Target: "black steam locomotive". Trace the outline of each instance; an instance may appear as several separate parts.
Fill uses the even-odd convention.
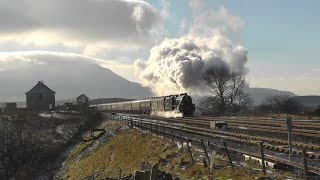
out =
[[[170,95],[168,96],[154,97],[150,99],[139,100],[122,102],[114,103],[108,103],[104,104],[92,105],[92,107],[94,107],[101,111],[109,112],[122,113],[145,114],[151,114],[151,112],[166,112],[168,111],[179,112],[183,114],[183,116],[193,116],[193,112],[195,111],[195,104],[192,103],[192,98],[186,93],[182,93],[184,94]]]

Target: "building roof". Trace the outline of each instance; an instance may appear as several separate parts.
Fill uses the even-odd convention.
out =
[[[86,99],[90,99],[84,94],[81,94],[80,96],[75,99],[79,99],[84,98]]]
[[[57,92],[55,92],[46,86],[43,82],[44,81],[38,81],[37,85],[33,87],[30,91],[26,92],[26,94],[54,94]]]

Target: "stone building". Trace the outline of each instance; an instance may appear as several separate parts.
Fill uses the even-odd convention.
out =
[[[26,95],[27,109],[33,111],[38,111],[53,110],[55,107],[55,92],[46,86],[43,82],[44,81],[38,81],[37,85],[35,86],[29,91],[25,93]]]
[[[88,106],[89,104],[89,98],[85,95],[87,94],[81,94],[80,96],[76,98],[77,102],[77,106]]]
[[[5,103],[3,106],[3,110],[1,111],[6,112],[12,112],[17,111],[17,103],[13,102],[9,103]]]

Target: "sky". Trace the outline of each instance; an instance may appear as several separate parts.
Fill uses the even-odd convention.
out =
[[[251,86],[256,87],[265,87],[292,91],[300,95],[311,94],[320,94],[320,56],[319,49],[320,45],[319,41],[320,37],[320,25],[316,20],[320,15],[320,1],[314,0],[307,1],[291,0],[280,0],[259,1],[243,0],[239,1],[225,0],[205,0],[206,5],[214,9],[221,7],[227,8],[230,14],[240,18],[244,24],[237,35],[236,40],[248,50],[248,64],[249,69],[248,80]],[[190,20],[190,10],[185,1],[170,1],[169,11],[171,16],[167,23],[168,30],[173,37],[180,32],[175,30],[179,27],[179,23]],[[161,2],[154,0],[148,1],[155,6],[160,8]]]
[[[35,58],[31,60],[25,57],[31,53],[33,58],[46,52],[50,54],[59,53],[59,58],[61,54],[80,56],[111,70],[129,80],[157,88],[155,84],[159,79],[161,83],[173,82],[184,88],[190,86],[184,82],[191,78],[189,74],[195,72],[196,57],[201,56],[203,61],[200,67],[209,65],[221,59],[231,65],[236,70],[245,73],[250,87],[263,87],[291,91],[299,95],[320,95],[320,57],[319,53],[320,25],[316,20],[320,15],[320,1],[314,0],[305,1],[291,0],[281,0],[258,1],[244,0],[240,1],[224,0],[98,0],[0,0],[0,71],[11,69],[23,69],[23,65],[17,61],[27,63],[41,63]],[[170,59],[171,53],[176,49],[171,49],[169,54],[160,54],[171,47],[179,49],[179,58],[190,58],[193,63],[185,64],[172,64],[176,59]],[[192,50],[187,54],[179,48],[190,45],[189,40],[193,42],[194,48],[202,49],[201,52]],[[159,59],[165,61],[167,66],[155,67]],[[205,58],[210,53],[217,53],[216,59]],[[182,68],[192,66],[191,72]],[[157,74],[151,71],[162,72]]]

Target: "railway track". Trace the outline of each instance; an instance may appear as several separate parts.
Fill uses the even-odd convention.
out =
[[[164,125],[168,126],[169,125],[173,127],[185,129],[187,129],[191,131],[196,134],[201,133],[211,134],[209,135],[216,138],[224,138],[235,142],[253,145],[254,145],[258,144],[256,143],[262,141],[269,143],[273,143],[276,145],[268,144],[266,149],[275,150],[279,152],[289,153],[288,149],[287,147],[283,147],[280,145],[288,145],[288,142],[286,141],[269,138],[266,138],[257,136],[253,136],[241,134],[227,132],[216,130],[205,128],[196,127],[183,125],[181,124],[173,124],[172,122],[169,124],[164,122],[169,122],[173,120],[163,119],[156,119],[158,118],[146,119],[142,118],[141,121],[158,123],[159,126]],[[320,150],[320,146],[317,145],[307,144],[297,142],[293,142],[292,145],[296,147],[305,148],[306,148],[310,150]],[[309,157],[312,158],[320,159],[320,154],[309,153]],[[296,151],[292,154],[300,154],[303,152],[298,150],[293,150]],[[155,122],[154,120],[159,120]]]
[[[242,137],[253,138],[245,135],[238,135],[230,133],[217,131],[216,130],[212,131],[208,131],[208,129],[196,127],[189,126],[178,124],[165,122],[165,121],[150,119],[135,117],[126,116],[122,116],[121,119],[126,121],[130,123],[132,127],[138,127],[143,128],[150,132],[156,132],[157,134],[163,132],[164,136],[166,134],[171,137],[182,137],[182,134],[189,134],[189,139],[196,139],[200,137],[204,138],[205,137],[209,139],[221,139],[236,143],[237,144],[241,144],[245,145],[249,149],[255,147],[262,141],[266,140],[268,139],[255,137],[257,140],[251,140],[245,139]],[[281,147],[272,145],[264,142],[263,148],[271,152],[275,152],[275,155],[280,155],[276,153],[288,154],[289,152],[288,148]],[[319,165],[320,161],[320,154],[310,153],[312,152],[307,152],[306,156],[309,158],[318,160],[314,162]],[[292,154],[296,156],[294,161],[299,161],[303,151],[296,150],[292,150]],[[274,156],[267,156],[271,159],[276,160],[286,161],[287,160]],[[310,167],[310,170],[316,173],[320,174],[320,169],[318,168]],[[286,162],[292,165],[297,164],[297,162]],[[242,152],[243,150],[236,149],[234,150],[238,152]],[[300,168],[301,164],[294,166]],[[275,140],[269,139],[270,142]],[[180,133],[180,136],[176,135]],[[239,137],[233,137],[237,135]],[[244,153],[248,152],[243,151]]]
[[[288,145],[288,141],[272,138],[263,137],[259,136],[254,136],[243,134],[222,131],[211,129],[209,128],[209,124],[207,123],[203,123],[204,126],[200,127],[199,126],[199,122],[197,121],[187,121],[182,118],[167,118],[153,117],[151,118],[160,121],[168,122],[173,123],[177,123],[182,124],[191,125],[192,128],[198,131],[206,132],[210,132],[227,136],[231,136],[232,137],[245,139],[249,140],[262,141],[279,145]],[[298,142],[292,142],[292,145],[299,148],[306,148],[310,150],[320,150],[320,145],[309,144]],[[273,130],[267,129],[266,128],[267,132],[272,132],[279,133],[279,131],[277,130]],[[316,135],[311,134],[313,135],[310,136],[315,137],[319,137]],[[249,129],[256,130],[256,128],[247,128]],[[238,126],[233,126],[233,128],[238,128]],[[283,131],[282,133],[287,133],[287,131]],[[261,128],[259,128],[259,131],[261,131]],[[230,126],[228,123],[228,127]],[[196,125],[196,127],[194,126],[192,125]]]
[[[230,121],[231,120],[222,120],[228,123],[228,127],[230,128],[237,129],[242,128],[248,130],[257,131],[270,132],[286,134],[288,133],[286,127],[283,127],[284,125],[276,127],[272,126],[265,125],[257,123],[251,123],[243,122],[245,123],[238,122],[234,120]],[[210,128],[210,122],[214,122],[216,120],[206,120],[195,118],[165,118],[151,117],[157,119],[166,121],[169,120],[176,122],[204,127]],[[292,134],[302,136],[314,138],[320,138],[320,128],[319,126],[319,130],[312,130],[297,128],[293,128]]]
[[[204,117],[192,117],[194,118],[188,117],[183,118],[186,119],[196,119],[208,121],[225,121],[242,123],[247,124],[254,124],[265,125],[281,127],[285,127],[286,125],[286,121],[284,120],[271,120],[265,119],[267,120],[255,119],[248,119],[238,118],[240,119],[232,118],[228,118]],[[316,129],[320,130],[320,121],[313,122],[309,122],[294,120],[292,120],[293,124],[292,124],[294,128],[305,128]]]

